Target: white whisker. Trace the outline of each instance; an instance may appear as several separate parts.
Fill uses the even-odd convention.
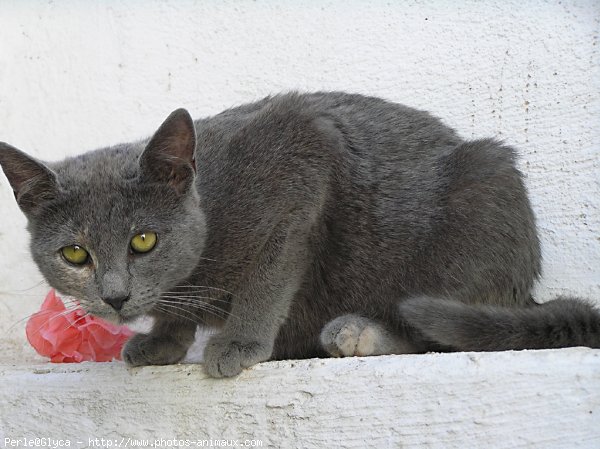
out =
[[[159,305],[161,306],[157,305],[155,306],[157,310],[158,310],[166,314],[170,314],[176,316],[186,319],[195,323],[197,323],[195,319],[192,319],[188,317],[175,312],[172,310],[165,309],[162,307],[173,307],[177,309],[184,310],[171,305],[163,304]],[[183,310],[188,313],[190,312]]]
[[[225,289],[221,288],[208,286],[200,285],[193,285],[189,284],[191,285],[178,285],[173,288],[177,288],[186,289],[196,288],[213,290],[223,292],[233,296],[235,296],[235,294]]]
[[[230,312],[203,301],[194,301],[186,299],[172,298],[167,301],[163,300],[158,301],[162,304],[176,304],[193,307],[204,311],[220,318],[225,318],[229,316],[238,319],[238,318]]]
[[[197,299],[205,299],[209,300],[213,302],[219,302],[227,305],[231,304],[231,301],[215,298],[205,296],[191,295],[186,295],[172,294],[174,293],[168,294],[164,294],[164,292],[161,296],[161,297],[168,298],[176,298]]]

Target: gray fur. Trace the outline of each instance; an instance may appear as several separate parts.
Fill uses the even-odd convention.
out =
[[[573,346],[585,346],[600,348],[600,311],[580,299],[561,297],[544,304],[525,308],[502,308],[497,306],[464,304],[454,300],[427,298],[413,298],[401,303],[402,316],[423,334],[426,339],[458,351],[488,351],[528,349],[557,348]]]
[[[175,363],[183,358],[199,322],[221,327],[205,349],[205,368],[213,376],[234,376],[244,368],[264,360],[350,354],[336,347],[336,334],[354,326],[356,339],[367,328],[382,338],[372,353],[480,348],[472,340],[488,325],[472,326],[478,318],[487,323],[497,314],[510,323],[535,329],[549,323],[534,309],[515,313],[507,312],[509,307],[526,308],[531,302],[530,291],[540,272],[540,249],[533,215],[512,148],[494,140],[464,141],[430,114],[370,97],[340,93],[289,94],[270,97],[194,123],[183,109],[174,112],[151,139],[99,150],[46,166],[5,144],[0,144],[0,162],[30,223],[33,257],[52,287],[80,299],[89,312],[122,322],[144,313],[156,318],[151,334],[136,336],[124,347],[124,359],[131,365]],[[598,312],[572,299],[561,305],[565,321],[577,325],[584,322],[570,317],[590,312],[586,326],[573,332],[589,337],[563,338],[560,345],[597,344]],[[59,256],[59,248],[77,242],[92,253],[92,265],[72,267]],[[151,230],[159,235],[156,249],[137,256],[128,251],[132,235]],[[453,299],[467,314],[464,323],[457,312],[448,321],[441,309],[452,304],[418,297]],[[499,334],[483,348],[529,347]],[[129,295],[120,313],[105,302],[112,295]],[[545,332],[533,347],[556,347],[552,332]],[[450,329],[461,342],[443,336]],[[494,309],[478,309],[475,304],[496,305]]]

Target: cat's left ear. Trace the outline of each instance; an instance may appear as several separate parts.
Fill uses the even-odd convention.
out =
[[[142,178],[146,181],[164,183],[172,187],[180,194],[184,193],[192,184],[195,173],[194,153],[196,144],[196,137],[194,123],[189,113],[184,109],[177,109],[169,115],[150,140],[140,158],[140,166]]]
[[[31,216],[35,214],[43,204],[56,198],[59,190],[56,175],[51,169],[41,162],[21,151],[3,142],[0,142],[0,165],[12,188],[16,200],[20,208],[26,215]]]

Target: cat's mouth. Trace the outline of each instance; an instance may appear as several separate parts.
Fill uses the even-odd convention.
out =
[[[145,313],[139,313],[141,312],[133,313],[131,311],[97,310],[86,310],[89,314],[94,316],[117,325],[122,325],[130,323],[141,317],[145,315]]]
[[[153,301],[147,297],[140,298],[128,296],[120,302],[109,301],[102,299],[93,303],[87,312],[100,318],[118,325],[130,323],[151,313],[153,306]]]
[[[127,324],[135,320],[141,316],[142,315],[129,315],[117,314],[115,321],[117,322],[115,323],[120,325],[124,324]]]

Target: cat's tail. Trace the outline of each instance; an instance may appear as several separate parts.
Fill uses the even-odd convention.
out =
[[[488,351],[555,348],[582,346],[600,348],[600,310],[580,299],[562,297],[543,304],[530,307],[514,308],[467,304],[452,300],[443,300],[424,297],[407,299],[400,304],[401,313],[406,322],[422,334],[427,340],[456,351]]]

